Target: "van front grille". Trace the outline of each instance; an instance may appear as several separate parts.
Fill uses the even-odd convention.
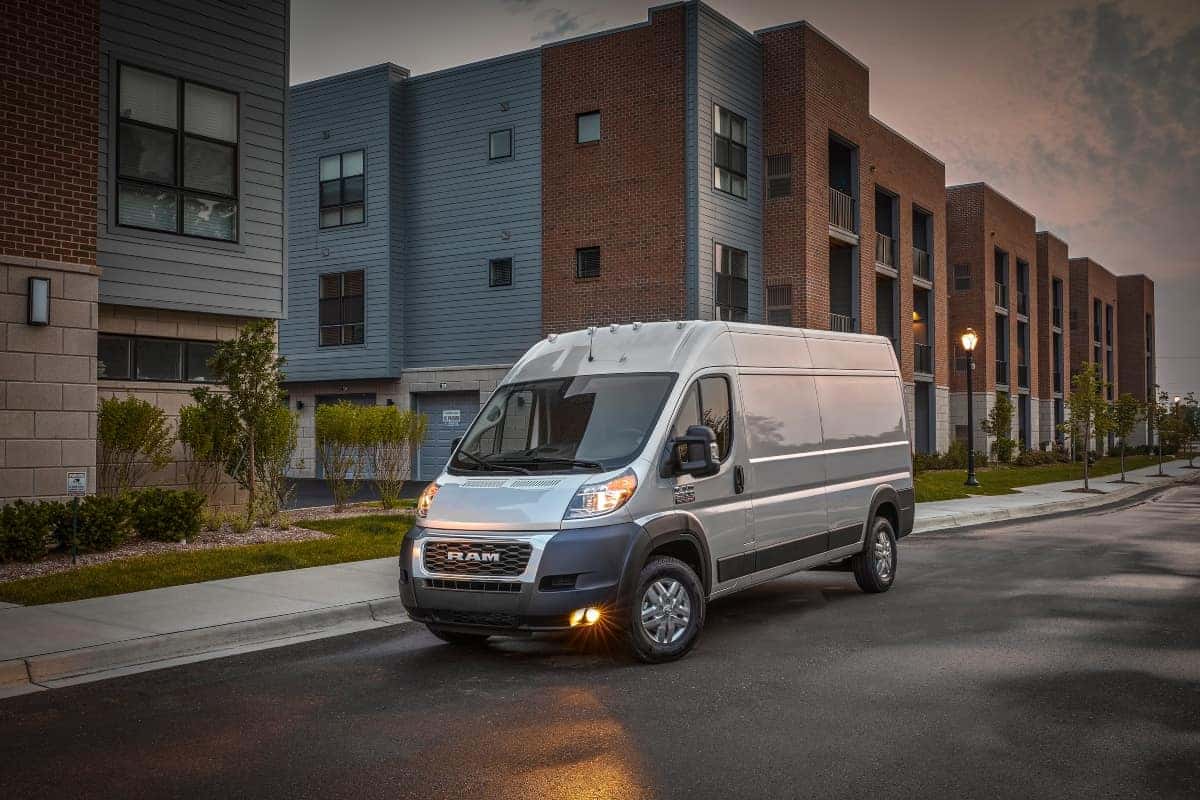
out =
[[[518,582],[508,582],[484,580],[471,580],[428,578],[424,580],[424,587],[433,589],[499,593],[519,593],[522,585]]]
[[[526,542],[445,541],[435,540],[425,542],[423,551],[424,569],[432,573],[478,577],[514,577],[523,574],[531,556],[532,546]]]

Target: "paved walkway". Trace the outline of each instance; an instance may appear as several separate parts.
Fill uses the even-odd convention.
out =
[[[206,582],[86,600],[27,607],[0,607],[0,697],[166,666],[402,622],[408,620],[397,596],[397,566],[395,557]],[[1113,476],[1100,477],[1092,485],[1105,494],[1066,493],[1080,481],[1030,486],[1013,494],[917,504],[915,531],[923,532],[1075,510],[1126,501],[1173,480],[1200,477],[1200,473],[1179,469],[1187,462],[1179,461],[1167,464],[1168,478],[1154,478],[1155,467],[1130,472],[1137,485],[1112,484]]]

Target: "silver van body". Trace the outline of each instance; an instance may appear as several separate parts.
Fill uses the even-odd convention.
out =
[[[887,519],[894,541],[911,532],[914,506],[912,463],[900,371],[891,343],[884,337],[734,323],[693,321],[610,326],[551,336],[535,344],[506,376],[422,501],[418,517],[402,546],[400,592],[411,617],[445,630],[493,634],[567,629],[579,608],[621,609],[637,604],[638,575],[652,555],[665,554],[691,565],[708,600],[802,569],[843,561],[868,550],[872,520]],[[681,473],[676,455],[680,436],[716,431],[704,474]],[[602,509],[624,496],[615,488],[587,509],[589,486],[627,487],[637,481],[632,494],[610,512]],[[492,460],[492,453],[552,454],[546,461]],[[572,440],[569,448],[539,450],[535,443],[555,437]],[[553,396],[559,424],[537,409]]]

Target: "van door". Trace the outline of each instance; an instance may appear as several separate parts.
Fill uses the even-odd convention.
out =
[[[753,571],[762,571],[823,553],[828,547],[825,487],[826,475],[815,380],[812,376],[773,372],[744,372],[740,376],[749,448],[748,493],[751,497],[756,549]]]
[[[692,425],[706,425],[716,432],[721,467],[716,475],[699,478],[684,474],[670,479],[675,509],[693,515],[703,528],[713,568],[712,589],[718,589],[718,583],[730,579],[723,577],[720,565],[741,559],[752,560],[753,541],[749,517],[749,506],[744,494],[747,449],[734,377],[726,372],[716,371],[702,374],[692,381],[676,413],[670,436],[683,435]]]

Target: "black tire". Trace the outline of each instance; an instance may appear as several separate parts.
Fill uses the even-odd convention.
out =
[[[897,552],[895,532],[891,523],[886,517],[879,516],[872,521],[862,551],[851,558],[851,568],[857,584],[864,593],[881,593],[889,590],[895,579],[897,563]],[[888,552],[891,556],[887,560],[886,569],[878,552],[886,548],[878,547],[880,536],[886,537]]]
[[[694,646],[704,625],[706,610],[706,599],[702,583],[694,571],[685,563],[672,557],[656,557],[649,561],[641,571],[624,625],[624,633],[630,650],[633,656],[646,663],[662,663],[672,661],[682,657]],[[688,615],[682,634],[665,643],[653,640],[642,621],[643,602],[651,586],[659,581],[676,582],[682,591],[687,593]]]
[[[489,639],[489,634],[482,634],[470,633],[448,630],[435,625],[430,624],[426,626],[432,634],[443,641],[454,645],[473,646],[483,645]]]

